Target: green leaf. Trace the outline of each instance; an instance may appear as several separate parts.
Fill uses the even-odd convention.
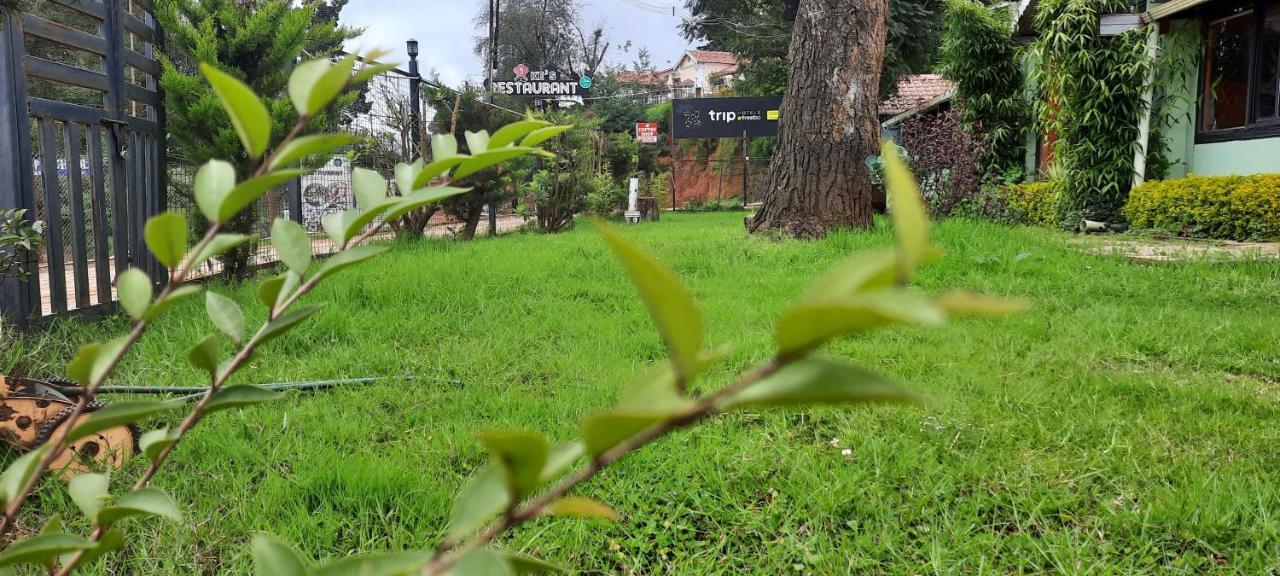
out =
[[[506,560],[497,554],[485,548],[473,548],[461,556],[448,571],[449,576],[514,576],[512,569]]]
[[[211,414],[215,412],[278,400],[284,396],[282,393],[253,385],[236,385],[221,389],[212,397],[206,407],[205,414]]]
[[[352,81],[354,83],[362,83],[366,82],[372,78],[379,75],[396,70],[397,64],[369,64],[363,67],[354,74]]]
[[[68,492],[72,500],[86,516],[95,523],[99,512],[104,506],[110,496],[109,489],[110,478],[107,474],[86,473],[75,476],[68,482]]]
[[[238,305],[233,301],[210,290],[206,295],[206,307],[207,315],[217,328],[225,334],[238,346],[242,342],[245,328],[245,321],[243,313]]]
[[[489,149],[489,143],[490,137],[487,130],[481,130],[477,132],[467,131],[464,134],[469,154],[473,156],[479,155]]]
[[[566,496],[554,502],[547,507],[545,513],[549,515],[594,519],[620,520],[620,515],[607,505],[594,499],[576,496]]]
[[[514,573],[518,576],[541,574],[564,571],[561,567],[531,556],[500,550],[491,550],[496,554],[502,557]]]
[[[382,176],[375,171],[363,168],[356,168],[351,171],[354,191],[358,207],[365,210],[384,201],[387,197],[388,183]],[[409,191],[402,191],[403,195]]]
[[[300,137],[286,143],[277,150],[271,160],[270,169],[275,170],[316,155],[327,155],[338,149],[355,141],[357,137],[347,134],[320,134]]]
[[[216,335],[210,334],[205,337],[187,350],[187,358],[192,365],[208,373],[212,376],[216,375],[220,359],[220,344]]]
[[[387,221],[393,221],[410,212],[427,205],[439,202],[445,199],[470,191],[470,188],[443,187],[430,187],[417,190],[411,195],[405,197],[390,208],[382,217]]]
[[[387,247],[364,245],[347,249],[325,260],[313,276],[316,280],[320,281],[344,269],[385,252]]]
[[[144,240],[156,259],[170,269],[176,268],[181,262],[187,251],[188,233],[188,227],[186,219],[183,215],[173,212],[164,212],[149,219],[144,226]]]
[[[131,492],[122,496],[113,504],[102,509],[98,516],[100,525],[109,525],[124,518],[135,516],[158,516],[177,522],[181,522],[182,516],[177,506],[169,495],[162,490],[148,487]]]
[[[7,547],[0,555],[0,567],[22,564],[28,564],[47,565],[61,554],[91,549],[95,546],[95,542],[79,536],[63,533],[44,533],[15,542]]]
[[[408,196],[416,189],[415,183],[419,174],[423,168],[420,160],[409,163],[400,162],[394,168],[394,178],[400,195],[404,196]]]
[[[145,320],[150,321],[154,320],[161,314],[179,302],[197,294],[203,291],[203,287],[196,285],[182,285],[170,292],[167,296],[151,305],[147,310],[144,316]]]
[[[113,427],[134,423],[155,415],[170,411],[182,405],[171,401],[132,401],[111,404],[92,413],[78,425],[71,430],[66,439],[70,442]]]
[[[910,170],[898,154],[896,145],[886,140],[882,148],[891,213],[900,252],[900,261],[899,280],[904,281],[922,264],[932,257],[934,251],[929,240],[929,223],[917,183]]]
[[[674,368],[670,362],[663,362],[639,375],[623,389],[616,407],[623,409],[634,409],[673,413],[686,409],[694,403],[680,390]]]
[[[323,307],[319,305],[311,305],[297,309],[286,313],[271,321],[265,326],[259,341],[260,345],[268,342],[283,335],[311,316]]]
[[[412,551],[408,552],[376,553],[338,560],[312,571],[312,576],[409,576],[419,573],[431,560],[431,553]]]
[[[416,190],[428,185],[433,179],[444,174],[469,159],[470,156],[460,155],[435,160],[423,168],[415,177],[413,190]]]
[[[242,182],[230,191],[222,200],[217,211],[216,222],[226,222],[232,218],[263,195],[281,185],[302,175],[304,171],[296,169],[290,169],[270,173]]]
[[[15,499],[22,488],[38,471],[39,464],[49,450],[49,444],[42,444],[37,448],[18,457],[0,474],[0,503],[7,505]]]
[[[309,571],[303,558],[291,547],[272,536],[264,535],[258,535],[253,538],[252,544],[255,572],[259,576],[308,576]]]
[[[494,133],[488,142],[488,149],[494,149],[507,146],[526,136],[535,130],[549,126],[549,122],[538,120],[524,120],[507,124]]]
[[[793,354],[817,347],[835,337],[893,324],[907,324],[935,326],[945,322],[945,314],[926,298],[914,293],[895,290],[881,290],[838,300],[818,301],[805,301],[784,311],[776,324],[775,338],[781,354]]]
[[[533,147],[558,136],[563,133],[573,128],[573,125],[556,125],[535,130],[525,137],[521,145],[527,147]]]
[[[201,63],[201,70],[231,118],[232,123],[245,149],[251,158],[256,159],[262,156],[270,142],[272,127],[272,120],[265,106],[251,88],[233,77],[208,64]]]
[[[287,274],[273,277],[260,283],[256,290],[259,299],[268,309],[272,309],[280,299],[284,287],[288,278]]]
[[[349,209],[340,212],[336,212],[327,214],[322,217],[321,222],[323,228],[335,245],[344,246],[355,235],[348,232],[354,229],[354,225],[361,216],[362,212],[356,209]]]
[[[125,344],[126,338],[122,336],[104,343],[92,343],[81,346],[73,359],[68,365],[66,370],[69,377],[85,386],[104,380],[115,357],[120,354]]]
[[[313,116],[321,111],[338,96],[345,87],[350,78],[350,74],[354,64],[354,58],[348,57],[336,63],[321,59],[304,62],[295,69],[288,82],[288,91],[295,108],[300,115]]]
[[[150,278],[142,270],[135,268],[129,268],[117,277],[117,292],[120,305],[131,318],[139,320],[144,317],[153,297],[153,290]]]
[[[431,139],[432,159],[437,161],[456,156],[458,155],[456,137],[452,134],[433,134]]]
[[[784,406],[818,404],[857,404],[875,402],[907,402],[916,400],[915,396],[881,375],[836,359],[817,357],[809,357],[789,363],[726,400],[725,408],[737,408],[763,406]]]
[[[558,477],[578,460],[585,452],[585,447],[583,443],[574,441],[555,444],[550,447],[546,461],[538,479],[539,484],[548,482]]]
[[[498,465],[491,463],[486,465],[470,478],[458,495],[453,507],[447,535],[450,540],[460,540],[480,529],[505,509],[511,501],[504,473]]]
[[[969,317],[983,317],[1005,315],[1025,311],[1031,307],[1030,301],[1023,299],[1008,299],[996,298],[976,293],[957,291],[951,291],[938,296],[933,303],[944,311],[948,317],[958,318]]]
[[[898,252],[892,248],[879,248],[859,252],[847,257],[834,265],[812,282],[808,291],[800,298],[800,302],[817,300],[826,301],[842,298],[873,290],[892,287],[897,279],[898,261]]]
[[[535,148],[523,147],[507,147],[474,154],[463,161],[453,175],[453,180],[459,180],[477,172],[501,163],[539,151]]]
[[[80,559],[80,566],[88,566],[100,558],[110,553],[122,548],[125,542],[124,537],[124,531],[113,528],[104,532],[94,547],[84,551]],[[61,561],[65,563],[70,561],[71,554],[62,554]]]
[[[311,263],[312,251],[312,246],[310,238],[307,233],[299,223],[278,217],[272,225],[271,240],[281,260],[290,269],[299,274],[304,274]]]
[[[581,426],[583,439],[588,453],[593,457],[597,457],[666,418],[668,414],[657,412],[633,411],[598,411],[589,414],[584,418]]]
[[[686,383],[692,381],[699,369],[698,357],[703,341],[703,331],[700,313],[691,295],[670,269],[627,239],[616,228],[599,221],[597,227],[604,239],[627,271],[650,312],[665,343],[677,372],[677,378]]]
[[[508,488],[514,500],[520,501],[539,486],[539,479],[548,455],[549,443],[543,435],[535,431],[527,430],[491,431],[480,435],[480,438],[503,471]]]
[[[160,428],[143,434],[139,440],[139,448],[150,460],[154,461],[163,450],[176,443],[179,439],[179,434],[177,430],[170,431],[168,428]]]
[[[219,215],[221,206],[236,184],[236,176],[234,166],[227,162],[220,160],[210,160],[197,171],[194,182],[194,192],[197,204],[203,214],[208,220],[216,222],[220,220]]]
[[[244,244],[254,237],[251,235],[228,233],[219,233],[203,248],[197,254],[193,261],[192,266],[197,266],[205,262],[214,257],[218,256],[235,247]]]

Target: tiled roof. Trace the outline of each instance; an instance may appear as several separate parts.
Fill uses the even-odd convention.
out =
[[[628,71],[619,73],[616,78],[619,83],[628,84],[642,84],[646,85],[653,84],[665,84],[670,72],[669,70],[657,71]]]
[[[881,102],[879,108],[879,114],[883,116],[894,116],[913,109],[929,101],[954,91],[954,84],[940,75],[936,74],[918,74],[905,76],[899,81],[897,94]]]
[[[695,61],[704,63],[737,65],[738,61],[737,57],[732,52],[714,51],[689,50],[688,53]]]

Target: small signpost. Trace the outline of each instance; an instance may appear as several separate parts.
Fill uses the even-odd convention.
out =
[[[654,144],[658,143],[659,133],[659,124],[655,122],[643,122],[635,124],[635,129],[636,137],[639,142],[645,144]]]

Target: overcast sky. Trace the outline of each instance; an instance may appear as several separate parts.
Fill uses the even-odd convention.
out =
[[[405,39],[416,38],[420,45],[419,63],[425,76],[434,68],[446,83],[456,85],[467,79],[478,82],[483,76],[483,66],[471,50],[473,39],[477,34],[471,20],[484,7],[483,0],[351,0],[342,13],[342,23],[366,28],[365,35],[347,44],[349,49],[383,48],[393,50],[396,61],[406,62]],[[687,42],[679,34],[679,18],[670,15],[671,1],[683,8],[683,0],[582,0],[585,25],[603,25],[611,45],[607,59],[610,63],[631,64],[641,46],[649,49],[655,66],[662,67],[674,62],[683,52]],[[668,11],[661,15],[645,9],[639,5],[666,6]],[[626,54],[620,48],[629,40],[633,45]]]

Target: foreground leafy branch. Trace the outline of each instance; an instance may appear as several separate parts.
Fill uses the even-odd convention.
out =
[[[671,270],[606,224],[598,224],[601,235],[626,270],[645,303],[666,346],[670,359],[635,379],[612,408],[589,413],[582,421],[580,439],[554,444],[535,430],[507,430],[482,433],[480,439],[492,456],[459,493],[444,539],[433,551],[374,554],[345,559],[315,569],[286,544],[268,536],[259,536],[253,543],[257,574],[357,574],[372,576],[414,573],[460,576],[525,574],[558,571],[557,567],[536,558],[490,548],[494,541],[509,529],[547,515],[613,519],[619,516],[606,503],[570,494],[573,490],[622,458],[673,431],[692,426],[721,412],[769,407],[914,401],[914,395],[881,375],[839,359],[815,353],[832,338],[896,324],[936,326],[950,318],[1004,314],[1024,309],[1025,303],[957,291],[930,298],[907,285],[913,273],[940,253],[929,241],[929,223],[914,179],[891,146],[885,148],[897,246],[856,254],[840,262],[818,280],[796,304],[782,313],[775,330],[776,353],[771,359],[740,376],[733,384],[697,398],[686,392],[698,376],[726,354],[726,349],[705,349],[701,315],[691,295]]]
[[[233,300],[210,291],[206,295],[206,311],[213,324],[234,346],[232,357],[222,360],[220,335],[209,334],[188,350],[188,361],[209,375],[209,388],[173,431],[164,428],[143,434],[138,445],[151,462],[129,492],[117,497],[109,493],[110,476],[86,472],[71,479],[67,491],[94,528],[87,539],[64,531],[60,521],[49,523],[38,535],[12,543],[0,553],[0,575],[16,564],[35,564],[61,576],[125,545],[125,535],[118,522],[133,516],[159,516],[177,520],[182,516],[169,495],[148,485],[186,434],[208,414],[277,399],[280,393],[251,385],[228,385],[231,378],[264,344],[289,332],[321,308],[315,305],[294,309],[294,305],[326,278],[381,253],[385,248],[363,244],[391,222],[412,211],[468,190],[447,184],[508,160],[542,151],[535,146],[569,128],[529,118],[493,133],[466,133],[470,154],[459,154],[452,134],[433,137],[433,161],[396,166],[397,195],[388,196],[388,182],[375,172],[359,168],[352,172],[358,207],[324,217],[323,228],[339,252],[313,268],[312,239],[298,223],[281,219],[273,223],[271,239],[288,271],[259,285],[258,296],[267,310],[267,320],[245,340],[245,314]],[[248,178],[238,183],[231,163],[214,159],[198,169],[195,182],[196,203],[211,225],[194,247],[188,247],[186,218],[177,213],[164,213],[148,220],[143,236],[149,249],[171,272],[159,295],[153,298],[151,279],[141,270],[129,269],[117,281],[121,308],[135,320],[126,337],[82,346],[66,373],[85,388],[68,422],[48,443],[15,461],[0,477],[0,496],[6,508],[0,535],[9,531],[34,487],[77,438],[178,409],[176,402],[132,402],[113,405],[81,417],[108,376],[164,310],[202,290],[184,284],[196,267],[251,239],[246,235],[220,233],[222,225],[269,191],[305,172],[290,166],[311,157],[330,153],[354,140],[346,134],[302,135],[311,119],[353,85],[387,69],[383,64],[355,70],[355,55],[337,62],[318,60],[299,65],[289,80],[289,92],[299,118],[288,134],[270,153],[271,118],[261,100],[245,84],[207,64],[201,69],[224,106],[249,157],[258,165]],[[364,56],[367,61],[382,56],[376,53]]]

